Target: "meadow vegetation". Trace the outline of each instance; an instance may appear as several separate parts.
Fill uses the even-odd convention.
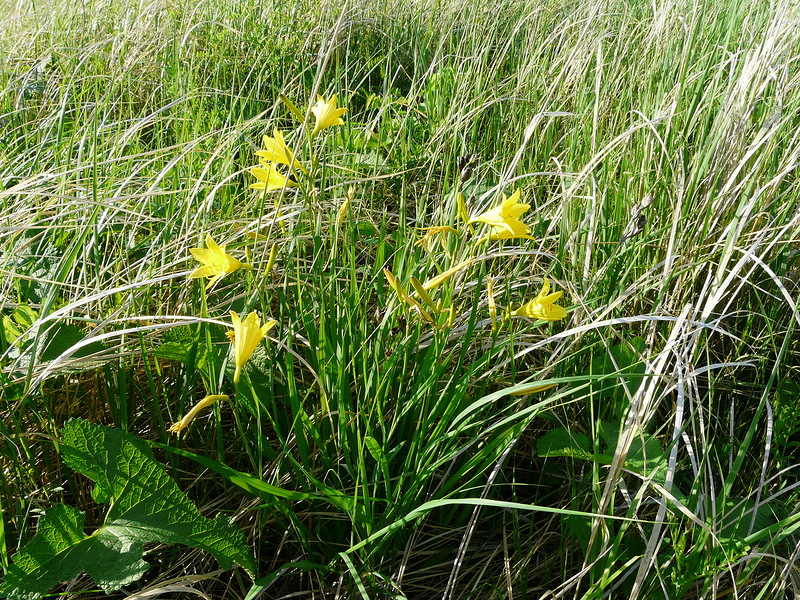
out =
[[[287,598],[598,599],[793,598],[800,594],[800,484],[797,449],[800,439],[800,310],[800,181],[800,11],[794,2],[456,0],[200,0],[21,0],[0,5],[0,334],[1,596],[32,600],[49,591],[68,598]]]

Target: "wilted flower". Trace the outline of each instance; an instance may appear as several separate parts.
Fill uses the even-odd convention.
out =
[[[234,383],[238,383],[242,368],[266,334],[277,322],[276,320],[270,320],[262,326],[260,317],[255,312],[251,312],[242,322],[237,312],[231,311],[231,317],[233,328],[233,332],[229,332],[228,335],[234,345],[235,368]]]
[[[276,128],[274,131],[274,137],[270,137],[265,134],[262,138],[264,149],[256,152],[256,155],[261,158],[264,164],[277,163],[289,165],[300,170],[305,173],[307,173],[306,169],[299,161],[295,159],[293,154],[286,144],[281,132]]]
[[[503,239],[520,238],[533,239],[528,235],[531,228],[523,223],[518,219],[530,208],[530,204],[524,204],[519,201],[520,191],[518,190],[508,198],[503,194],[503,200],[500,205],[471,219],[469,223],[480,222],[490,225],[493,229],[492,233],[479,241]]]
[[[478,165],[479,158],[477,154],[467,154],[457,158],[457,165],[460,175],[460,181],[463,183],[467,181],[471,178],[474,168]]]
[[[436,240],[438,238],[443,247],[446,251],[445,234],[452,233],[458,235],[457,230],[449,226],[431,226],[433,227],[419,228],[425,231],[425,235],[415,242],[415,246],[425,247],[428,251],[432,250]]]
[[[226,401],[230,398],[226,395],[208,395],[197,403],[180,421],[173,424],[167,431],[173,433],[179,433],[188,427],[193,420],[200,411],[205,408],[212,405],[218,401]]]
[[[241,268],[252,269],[251,265],[243,263],[225,252],[225,246],[218,246],[209,234],[206,237],[206,248],[190,248],[190,252],[196,260],[200,262],[203,266],[196,268],[189,276],[190,279],[208,277],[211,278],[206,287],[210,287],[218,280],[226,274],[233,272]]]
[[[337,97],[335,93],[328,102],[323,97],[318,95],[316,104],[312,107],[311,112],[315,115],[316,121],[312,134],[314,135],[321,130],[336,125],[345,124],[341,117],[347,110],[346,108],[337,108]]]
[[[274,163],[267,162],[265,159],[260,159],[262,166],[250,167],[249,172],[258,179],[258,182],[250,185],[250,189],[256,189],[265,190],[269,192],[291,187],[297,187],[297,183],[288,178],[277,170]]]
[[[550,294],[550,285],[549,279],[545,278],[543,282],[543,286],[538,296],[511,313],[511,316],[515,316],[546,320],[551,321],[556,321],[567,317],[568,313],[563,307],[554,304],[562,295],[564,291],[560,291]]]

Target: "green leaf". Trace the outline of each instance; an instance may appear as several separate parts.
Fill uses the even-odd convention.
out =
[[[59,504],[47,510],[40,519],[36,536],[14,556],[14,563],[10,566],[0,591],[10,599],[34,600],[61,581],[71,579],[79,572],[84,571],[90,574],[96,583],[108,591],[119,588],[140,578],[150,566],[141,559],[141,545],[128,538],[99,530],[97,536],[86,536],[83,531],[84,513],[70,506]]]
[[[179,326],[166,331],[163,342],[152,351],[158,357],[179,362],[185,365],[195,366],[201,370],[205,367],[208,353],[206,345],[199,342],[198,333],[188,326]]]
[[[372,244],[377,243],[379,234],[378,228],[373,224],[371,222],[362,220],[355,223],[355,227],[357,234],[362,241]]]
[[[288,97],[283,94],[278,94],[281,100],[300,123],[303,123],[305,120],[305,116]]]
[[[162,449],[195,461],[225,478],[225,480],[238,487],[247,493],[262,499],[269,501],[277,497],[295,501],[312,499],[319,497],[314,494],[287,490],[270,484],[254,476],[236,470],[220,462],[185,450],[156,443],[154,445]]]
[[[626,467],[644,477],[650,477],[663,485],[666,481],[666,476],[668,468],[668,454],[663,450],[659,441],[655,437],[647,436],[643,441],[641,437],[634,438],[631,444],[625,464]]]
[[[585,434],[559,427],[544,434],[537,443],[537,454],[541,457],[570,457],[576,459],[594,461],[600,464],[609,464],[613,462],[614,456],[606,453],[595,454],[590,439]],[[624,466],[628,469],[645,477],[650,477],[663,484],[665,480],[667,468],[667,457],[658,440],[654,437],[648,436],[644,441],[640,438],[635,438],[632,442]],[[610,429],[606,423],[598,422],[601,436],[606,443],[609,450],[613,452],[617,442],[616,431],[611,438]]]
[[[628,394],[633,397],[643,382],[646,370],[645,365],[641,357],[645,350],[645,341],[638,336],[628,342],[613,346],[607,352],[604,348],[592,358],[587,374],[597,377],[590,383],[590,393],[599,399],[611,398],[609,417],[615,421],[623,421],[627,410],[630,404]]]
[[[16,340],[23,333],[28,330],[37,319],[38,315],[32,308],[26,305],[19,305],[8,315],[2,315],[3,338],[6,343],[10,343]]]
[[[591,442],[586,435],[559,427],[544,434],[539,440],[537,444],[537,454],[541,457],[569,457],[587,460],[594,460],[595,457]]]
[[[86,336],[84,332],[78,327],[74,325],[59,321],[47,330],[41,353],[39,360],[44,361],[51,361],[68,351],[74,346],[83,341]],[[70,355],[70,358],[80,358],[90,356],[107,350],[106,346],[100,342],[95,341],[79,348]]]
[[[364,441],[367,449],[378,465],[384,478],[384,482],[388,489],[391,479],[387,457],[380,443],[373,436],[365,436]]]
[[[717,522],[715,528],[719,533],[721,538],[744,540],[748,536],[761,531],[767,530],[774,526],[789,515],[783,506],[776,502],[767,502],[756,505],[755,501],[749,498],[727,498],[723,503],[721,495],[717,499],[717,505],[721,515],[717,517]]]
[[[142,547],[148,542],[178,543],[206,550],[216,558],[224,569],[232,568],[234,561],[244,567],[251,576],[255,577],[255,564],[242,533],[229,518],[220,515],[214,520],[204,518],[155,459],[144,441],[115,429],[91,424],[82,420],[72,420],[64,427],[61,450],[65,463],[94,481],[93,497],[98,503],[110,504],[103,525],[90,536],[83,532],[84,513],[70,506],[56,505],[45,512],[34,538],[15,555],[0,589],[0,593],[13,600],[36,600],[59,582],[86,571],[106,592],[111,592],[140,578],[150,566],[142,560]]]

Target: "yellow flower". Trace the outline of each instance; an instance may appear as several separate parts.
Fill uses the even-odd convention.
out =
[[[426,233],[418,240],[413,244],[420,247],[425,247],[428,251],[432,251],[435,242],[438,237],[442,247],[446,250],[445,234],[458,234],[457,230],[449,226],[431,226],[433,227],[418,228]]]
[[[337,108],[337,97],[335,93],[328,102],[323,97],[318,95],[316,104],[312,107],[311,112],[315,115],[316,121],[312,134],[313,136],[319,131],[330,126],[345,124],[341,117],[347,110],[346,108]]]
[[[567,317],[568,313],[563,307],[553,304],[562,296],[563,291],[556,292],[551,294],[549,293],[550,287],[549,279],[545,278],[542,289],[538,296],[511,313],[511,316],[515,316],[546,320],[551,321],[556,321]]]
[[[503,200],[500,205],[471,219],[468,223],[480,222],[490,225],[493,232],[479,241],[503,239],[520,238],[533,239],[528,235],[531,228],[523,223],[518,219],[530,208],[530,204],[524,204],[519,201],[521,191],[517,190],[511,197],[507,198],[503,194]]]
[[[173,424],[167,431],[173,433],[179,433],[188,427],[193,420],[200,411],[205,408],[212,405],[218,401],[228,401],[229,397],[226,395],[208,395],[194,406],[180,421]]]
[[[225,246],[218,246],[208,234],[206,237],[206,248],[190,248],[190,251],[194,258],[200,262],[203,266],[196,268],[189,276],[190,279],[208,277],[211,278],[206,287],[210,287],[218,280],[226,274],[233,272],[241,268],[252,269],[251,265],[243,263],[225,252]]]
[[[297,183],[289,179],[277,170],[274,164],[260,158],[261,167],[256,166],[249,169],[249,172],[258,179],[258,182],[250,185],[250,189],[256,189],[265,190],[269,192],[291,187],[297,187]]]
[[[260,317],[255,312],[251,312],[242,322],[237,312],[231,311],[231,317],[233,328],[233,332],[229,332],[228,335],[234,345],[235,368],[234,383],[238,383],[242,368],[266,334],[277,322],[276,320],[270,320],[262,326]]]
[[[299,161],[295,159],[293,154],[286,144],[281,132],[276,128],[274,131],[274,138],[264,135],[262,139],[263,140],[264,150],[257,151],[256,155],[262,159],[266,164],[273,163],[285,164],[301,170],[302,172],[307,173],[306,169]]]

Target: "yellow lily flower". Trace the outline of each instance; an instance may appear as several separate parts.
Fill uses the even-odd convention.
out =
[[[445,234],[458,234],[457,230],[449,226],[431,226],[433,227],[417,228],[425,232],[424,236],[417,240],[414,245],[421,247],[425,247],[427,250],[432,251],[435,242],[438,237],[443,249],[446,249]]]
[[[550,321],[555,321],[566,318],[569,315],[563,307],[553,304],[563,295],[563,291],[556,292],[551,294],[549,293],[550,287],[549,279],[545,277],[542,289],[537,297],[527,303],[511,313],[511,316],[525,317]]]
[[[251,312],[242,322],[237,312],[231,311],[231,318],[234,331],[227,334],[234,345],[235,368],[234,383],[238,383],[242,368],[269,330],[276,325],[277,320],[270,320],[262,326],[260,317],[255,312]]]
[[[264,159],[260,159],[261,167],[256,166],[249,169],[249,172],[258,179],[258,182],[250,185],[250,189],[256,189],[265,190],[269,192],[286,188],[297,187],[297,183],[289,179],[277,170],[274,163],[268,162]]]
[[[206,287],[209,288],[217,281],[226,274],[231,273],[241,268],[252,269],[251,265],[243,263],[225,252],[225,246],[218,246],[214,241],[210,235],[206,235],[206,248],[190,248],[190,251],[194,258],[202,264],[189,275],[190,279],[209,277],[210,279]]]
[[[262,138],[264,149],[256,152],[257,156],[267,163],[277,163],[289,165],[293,168],[297,168],[303,172],[308,173],[306,169],[294,156],[292,152],[286,144],[282,134],[276,127],[274,130],[274,137],[270,137],[265,134]]]
[[[316,121],[312,134],[313,136],[319,131],[328,127],[344,124],[340,116],[348,110],[345,108],[337,108],[337,96],[335,93],[328,102],[323,97],[318,95],[316,104],[312,107],[311,112],[315,115]]]
[[[492,233],[484,237],[480,241],[503,239],[520,238],[533,239],[529,235],[531,228],[523,223],[519,219],[531,206],[520,202],[520,191],[518,190],[508,198],[503,193],[503,200],[500,205],[471,219],[468,223],[480,222],[490,225],[492,229]]]
[[[167,431],[171,433],[179,433],[186,429],[201,410],[212,405],[218,401],[228,401],[229,397],[226,395],[208,395],[198,402],[180,421],[173,424]]]

